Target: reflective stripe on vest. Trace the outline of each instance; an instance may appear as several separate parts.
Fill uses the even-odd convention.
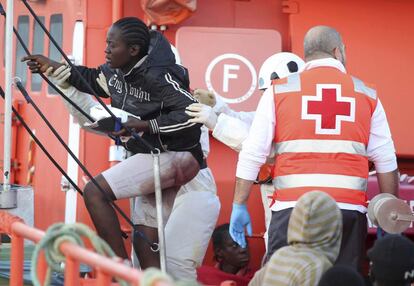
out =
[[[367,186],[367,180],[363,178],[352,176],[339,175],[327,174],[298,174],[292,175],[278,176],[274,178],[273,182],[275,189],[283,189],[303,187],[326,187],[352,189],[361,191],[365,191]]]
[[[373,89],[368,87],[360,80],[358,78],[352,77],[352,79],[354,84],[354,88],[355,92],[358,92],[368,96],[369,97],[373,99],[377,99],[377,95],[376,90]]]
[[[282,84],[274,85],[274,92],[279,94],[284,93],[293,92],[297,92],[301,90],[301,86],[300,77],[298,73],[295,73],[286,78],[286,83]]]
[[[291,152],[298,152],[321,153],[325,153],[327,149],[332,153],[339,153],[356,154],[366,156],[366,148],[364,144],[360,142],[340,140],[312,140],[300,139],[296,140],[286,141],[275,144],[275,154],[281,154]]]

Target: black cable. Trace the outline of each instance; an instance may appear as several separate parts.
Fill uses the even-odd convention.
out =
[[[99,184],[86,168],[71,150],[61,137],[56,130],[46,118],[42,112],[35,103],[29,95],[19,80],[15,84],[26,100],[28,104],[31,104],[36,111],[50,129],[55,136],[61,144],[71,156],[82,170],[89,178],[91,181],[99,190],[104,196],[104,197],[110,204],[125,220],[132,228],[134,231],[134,233],[138,233],[143,239],[146,242],[150,245],[152,250],[154,248],[154,244],[147,238],[145,234],[137,230],[135,226],[128,216],[124,213],[120,207],[110,198],[108,196]],[[129,236],[121,230],[123,238],[127,238]]]
[[[16,85],[22,93],[26,100],[34,106],[38,113],[49,127],[56,137],[69,153],[88,177],[89,177],[94,184],[103,194],[108,201],[131,226],[134,230],[134,233],[138,233],[151,247],[151,249],[157,249],[158,247],[157,243],[153,243],[141,232],[137,230],[132,222],[125,214],[107,195],[81,162],[78,159],[70,150],[56,131],[34,103],[20,82],[17,82]],[[73,70],[79,75],[81,80],[91,92],[90,92],[110,115],[110,116],[130,133],[134,138],[142,143],[152,152],[157,150],[142,138],[141,138],[139,134],[128,127],[123,125],[121,121],[115,116],[102,100],[96,95],[95,95],[93,90],[89,84],[80,73],[60,47],[46,28],[28,3],[24,0],[22,1],[25,5],[36,21],[46,34]],[[68,98],[57,88],[41,73],[42,78],[46,80],[60,94],[79,111],[86,116],[89,120],[94,121],[91,117],[82,110],[72,101]],[[13,27],[15,33],[28,55],[31,55],[15,28]],[[3,8],[0,2],[0,13],[6,16]],[[122,231],[123,236],[127,237],[125,233]]]
[[[29,127],[26,122],[16,109],[12,106],[13,112],[22,124],[23,126],[36,143],[49,159],[82,197],[83,193],[80,188],[76,184],[50,154]],[[137,230],[134,224],[128,219],[126,219],[127,221],[132,227],[135,233],[139,234],[145,242],[151,246],[151,249],[156,249],[156,244],[152,243],[146,236],[145,234]],[[16,85],[22,93],[26,100],[31,103],[34,107],[35,105],[34,103],[28,95],[26,90],[22,89],[23,85],[19,82],[17,82]],[[126,215],[122,211],[113,201],[109,199],[109,201],[113,207],[119,211],[121,215]],[[4,92],[0,85],[0,95],[4,100]],[[123,238],[128,238],[128,236],[125,232],[121,230]],[[76,156],[73,153],[73,159],[77,160]],[[58,135],[58,141],[63,140]],[[64,142],[62,145],[67,146]],[[82,164],[78,165],[82,168]],[[41,115],[43,119],[43,114],[38,114]],[[36,105],[36,112],[38,109]],[[54,129],[52,129],[52,132],[55,131]],[[46,124],[50,124],[48,121]],[[38,113],[41,112],[39,109]],[[98,188],[100,187],[98,183]],[[102,189],[103,194],[105,194]]]
[[[31,130],[23,118],[16,109],[12,107],[13,112],[26,130],[36,143],[42,150],[49,159],[54,165],[69,182],[82,197],[83,193],[80,189],[76,184],[56,161],[46,149],[41,142]],[[144,241],[149,245],[150,245],[151,249],[157,249],[157,244],[152,242],[147,238],[145,234],[137,230],[135,225],[127,218],[127,222],[133,227],[134,232],[141,236]],[[32,104],[33,102],[30,97],[24,89],[24,93],[20,90],[19,85],[22,87],[21,83],[19,82],[15,84],[19,89],[22,93],[26,100],[29,100]],[[113,201],[109,199],[109,201],[120,213],[125,215]],[[4,99],[5,95],[3,90],[0,85],[0,96]],[[121,230],[123,238],[127,238],[129,236]],[[78,159],[74,156],[75,161]],[[58,139],[62,139],[59,136]],[[100,187],[98,184],[98,188]]]
[[[62,174],[69,182],[82,197],[83,193],[80,189],[76,184],[68,175],[63,169],[51,155],[40,141],[28,126],[25,121],[16,109],[12,106],[12,110],[15,115],[29,134],[33,139],[36,143],[42,150],[49,159]],[[0,85],[0,96],[4,99],[5,95],[3,90]]]
[[[92,94],[102,106],[109,114],[114,120],[119,122],[119,124],[129,132],[135,140],[140,141],[149,151],[154,152],[158,151],[145,140],[136,132],[130,128],[124,125],[112,112],[106,105],[99,96],[95,95],[95,93],[92,88],[89,84],[84,78],[78,70],[76,66],[71,62],[65,53],[58,44],[55,40],[38,17],[30,5],[26,0],[22,0],[23,3],[29,11],[30,13],[57,49],[71,67],[73,72],[74,70],[77,74],[82,82],[87,88],[89,90],[88,93]]]
[[[27,124],[26,122],[17,110],[12,106],[12,109],[14,114],[23,126],[36,143],[49,159],[53,164],[68,181],[79,194],[83,197],[83,192],[79,187],[69,176],[65,171],[46,149],[42,143],[36,136]],[[151,249],[158,249],[158,244],[150,241],[146,235],[142,232],[137,230],[135,225],[131,221],[133,230],[134,230],[134,234],[138,234],[148,245],[150,245]],[[4,91],[0,85],[0,95],[4,100]],[[128,236],[125,232],[121,230],[123,238],[128,238]]]
[[[31,98],[21,83],[21,81],[16,81],[15,83],[17,87],[20,91],[28,103],[32,105],[33,107],[49,128],[61,144],[75,161],[86,175],[90,178],[93,183],[101,192],[107,200],[119,213],[132,227],[135,227],[133,223],[125,213],[109,198],[105,192],[82,163],[79,160],[74,153],[70,149],[61,137],[56,130],[47,119],[42,112]],[[18,33],[14,27],[13,28],[14,32],[16,36],[22,45],[28,55],[30,55],[30,52],[26,46]],[[4,10],[0,2],[0,12],[5,18],[6,16]],[[82,112],[89,118],[92,118],[78,107],[78,110]],[[45,77],[42,73],[41,76]],[[124,237],[127,234],[123,234]],[[93,118],[91,121],[93,122]]]
[[[87,113],[83,110],[74,102],[68,97],[52,82],[47,78],[48,77],[41,73],[40,72],[40,76],[56,91],[70,104],[89,120],[90,122],[94,122],[95,120]],[[25,51],[27,55],[31,55],[30,51],[29,50],[22,39],[18,31],[13,26],[13,30],[15,35]],[[0,2],[0,14],[2,14],[5,18],[6,16],[2,5]],[[115,141],[118,139],[116,137],[110,134],[106,135]]]
[[[103,194],[105,198],[132,227],[134,226],[133,222],[129,218],[113,201],[105,192],[92,175],[80,161],[64,141],[61,137],[56,130],[44,115],[29,95],[20,81],[16,81],[15,84],[26,100],[28,104],[31,104],[36,111],[50,129],[57,139],[79,166],[82,170],[89,178],[92,182],[99,190]]]
[[[38,74],[57,92],[68,102],[83,115],[91,122],[95,121],[90,115],[83,110],[69,98],[53,83],[42,73]],[[13,25],[13,31],[18,40],[28,56],[32,55],[31,54],[29,50],[25,44],[19,33],[15,28]],[[0,4],[0,14],[4,16],[6,19],[6,14],[3,7],[1,3]]]

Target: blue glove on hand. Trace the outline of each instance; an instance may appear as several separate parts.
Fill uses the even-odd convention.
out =
[[[252,228],[250,216],[248,212],[245,204],[241,204],[233,203],[233,206],[230,221],[229,231],[231,236],[233,240],[239,244],[243,248],[247,247],[246,246],[245,233],[244,230],[246,226],[247,233],[250,237],[252,234]]]

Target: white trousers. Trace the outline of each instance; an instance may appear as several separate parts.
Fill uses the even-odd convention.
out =
[[[195,178],[180,188],[174,199],[171,199],[172,194],[163,194],[163,217],[166,218],[165,232],[167,265],[167,272],[176,279],[183,280],[190,280],[194,281],[197,279],[196,268],[200,266],[203,260],[213,231],[216,224],[220,209],[220,202],[216,194],[216,185],[212,174],[210,168],[205,168],[200,171]],[[134,224],[141,224],[157,228],[156,223],[154,226],[156,215],[154,207],[145,207],[149,204],[155,204],[152,197],[136,197],[132,217]]]

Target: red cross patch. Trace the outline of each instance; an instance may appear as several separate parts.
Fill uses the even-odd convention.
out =
[[[317,84],[316,96],[302,96],[302,109],[301,118],[304,120],[315,120],[315,133],[320,134],[337,135],[341,134],[341,121],[355,122],[355,98],[349,97],[342,97],[341,90],[341,85],[337,84]]]

